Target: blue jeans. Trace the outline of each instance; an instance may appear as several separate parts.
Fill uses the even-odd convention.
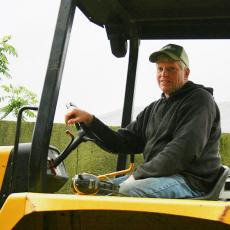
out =
[[[195,191],[189,186],[181,175],[174,175],[166,177],[150,178],[136,180],[127,184],[122,185],[121,183],[125,181],[129,176],[130,175],[125,175],[127,176],[120,177],[113,180],[112,182],[120,185],[119,191],[119,195],[135,197],[147,197],[152,198],[150,197],[161,198],[188,198],[197,197],[205,194],[203,192]]]

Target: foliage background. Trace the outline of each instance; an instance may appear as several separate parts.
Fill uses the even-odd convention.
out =
[[[11,114],[12,116],[17,117],[19,110],[22,106],[31,105],[36,105],[38,102],[37,95],[25,87],[23,86],[18,86],[16,87],[11,84],[1,84],[0,87],[0,120],[4,119],[6,117]],[[11,36],[10,35],[6,35],[1,38],[0,39],[0,81],[2,81],[6,79],[10,79],[12,78],[9,72],[9,56],[13,56],[17,57],[18,55],[16,50],[13,46],[8,43],[11,38]],[[27,117],[35,117],[35,115],[33,111],[26,110],[22,118],[25,121]]]

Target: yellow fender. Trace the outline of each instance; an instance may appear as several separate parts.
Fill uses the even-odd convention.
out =
[[[0,191],[2,186],[2,185],[6,169],[10,153],[13,147],[14,146],[0,146]]]

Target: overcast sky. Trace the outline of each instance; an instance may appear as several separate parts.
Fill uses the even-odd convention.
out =
[[[65,102],[72,101],[80,107],[93,113],[97,116],[113,111],[122,107],[124,98],[128,57],[119,59],[113,56],[110,50],[110,46],[104,29],[89,22],[82,13],[76,10],[61,88],[55,119],[56,122],[63,122],[65,112]],[[60,0],[42,0],[38,1],[32,0],[0,0],[1,11],[0,18],[0,37],[7,34],[12,36],[10,43],[15,46],[19,54],[18,58],[10,58],[10,72],[14,80],[15,85],[24,85],[40,97],[44,81],[58,12],[59,8]],[[135,106],[144,106],[159,98],[160,94],[155,77],[155,66],[148,61],[149,54],[154,51],[169,43],[175,43],[184,46],[189,56],[191,73],[190,80],[200,84],[214,88],[214,95],[217,102],[230,101],[229,85],[230,79],[229,57],[230,49],[230,40],[184,40],[170,41],[172,40],[158,41],[142,41],[140,45],[140,50],[137,79],[135,98]]]

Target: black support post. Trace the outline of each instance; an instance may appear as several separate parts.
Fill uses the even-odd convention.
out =
[[[136,38],[131,38],[130,41],[129,55],[129,59],[127,77],[125,95],[123,110],[121,127],[125,127],[126,126],[131,122],[132,116],[133,103],[135,86],[136,73],[138,57],[139,44],[139,40]],[[127,155],[120,153],[119,155],[118,153],[117,166],[117,170],[122,170],[126,168]]]
[[[46,192],[46,184],[45,177],[47,165],[47,160],[48,150],[56,107],[59,93],[62,76],[67,50],[71,30],[75,11],[76,5],[74,0],[62,0],[60,5],[54,37],[52,46],[45,80],[41,99],[39,107],[37,121],[34,130],[32,142],[30,162],[30,170],[29,187],[29,191],[34,192]]]

